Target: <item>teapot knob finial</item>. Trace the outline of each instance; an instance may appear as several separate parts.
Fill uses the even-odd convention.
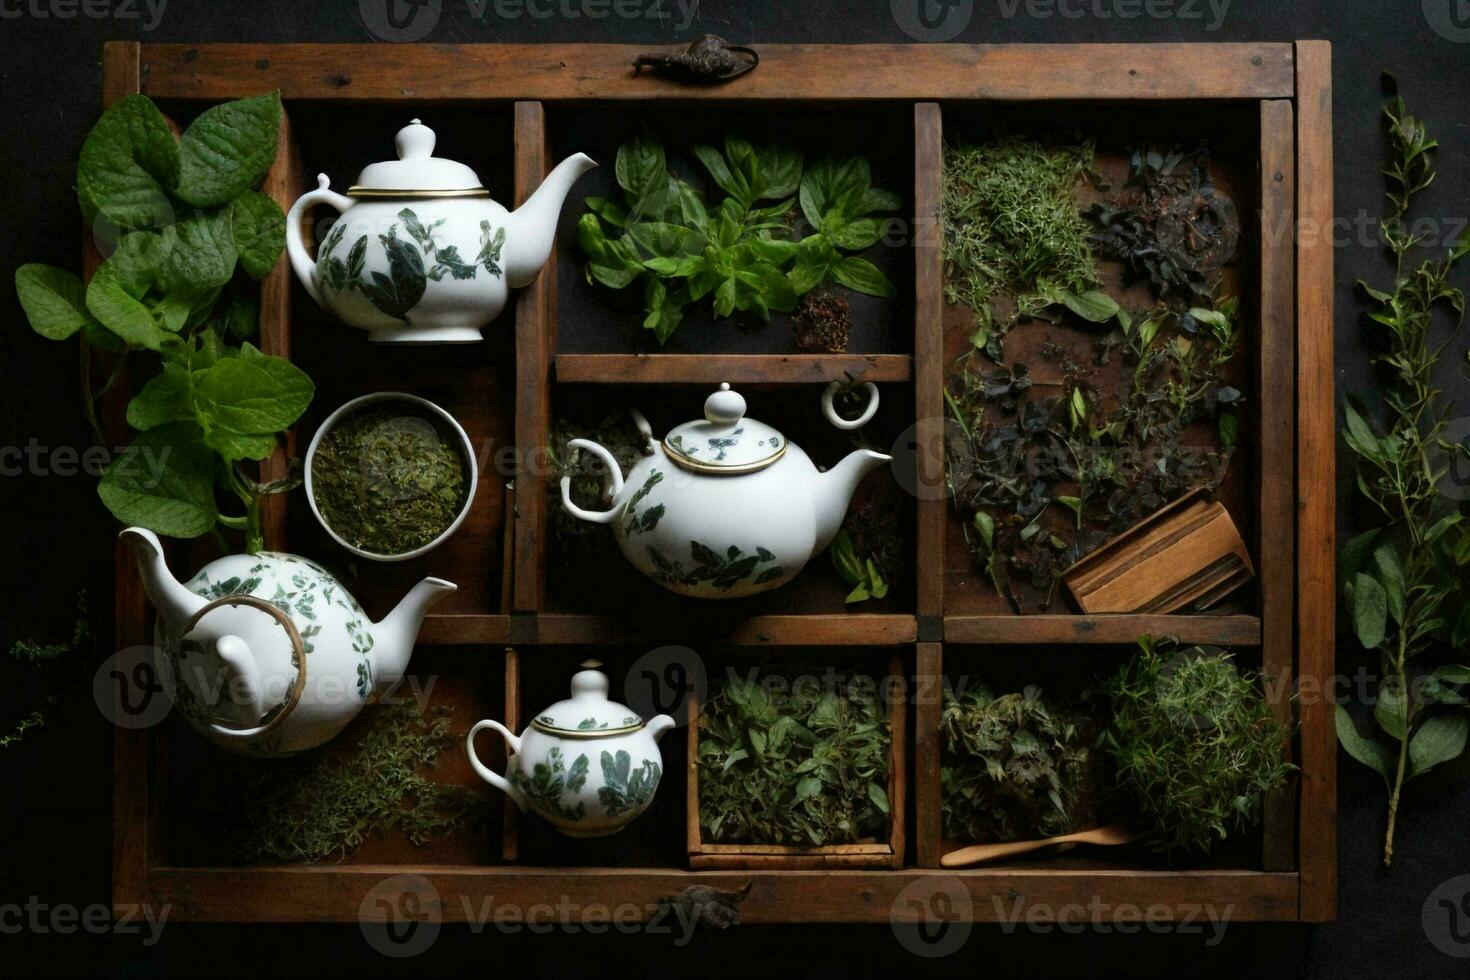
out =
[[[721,384],[720,389],[708,397],[705,403],[705,416],[708,421],[719,424],[734,424],[744,416],[747,406],[745,399],[726,382]]]
[[[601,662],[594,659],[589,659],[580,665],[583,669],[573,675],[570,686],[571,692],[574,697],[585,695],[597,695],[605,699],[610,689],[610,684],[608,676],[597,668],[602,666]]]
[[[436,135],[432,129],[422,124],[421,120],[415,118],[397,133],[395,144],[400,159],[424,159],[432,156],[436,141]]]

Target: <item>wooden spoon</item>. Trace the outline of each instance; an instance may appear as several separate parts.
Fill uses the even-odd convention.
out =
[[[940,862],[942,867],[958,867],[982,863],[1029,852],[1056,845],[1071,843],[1084,843],[1108,846],[1126,844],[1137,836],[1131,829],[1118,825],[1110,825],[1085,831],[1044,839],[991,844],[982,844],[963,847],[943,855]]]

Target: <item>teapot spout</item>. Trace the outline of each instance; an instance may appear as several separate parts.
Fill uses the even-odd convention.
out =
[[[119,533],[119,540],[129,546],[136,556],[146,593],[163,620],[181,626],[208,603],[205,599],[191,591],[176,579],[166,564],[162,545],[155,533],[141,527],[130,527]]]
[[[457,589],[457,585],[441,579],[428,577],[419,582],[383,620],[373,626],[373,655],[374,697],[380,696],[394,687],[404,676],[423,620],[428,611],[443,598]]]
[[[852,497],[864,476],[871,471],[891,461],[892,456],[861,448],[852,452],[831,469],[818,475],[813,496],[817,522],[817,531],[814,554],[825,549],[839,530]]]
[[[579,177],[598,164],[584,154],[578,153],[559,163],[545,178],[533,194],[518,208],[507,216],[507,239],[504,258],[508,286],[520,289],[532,282],[550,257],[561,209],[572,186]]]

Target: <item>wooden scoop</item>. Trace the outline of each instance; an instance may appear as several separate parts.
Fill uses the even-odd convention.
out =
[[[988,862],[1062,844],[1073,843],[1083,843],[1108,846],[1128,843],[1137,836],[1131,829],[1118,825],[1111,825],[1085,831],[1044,839],[968,846],[943,854],[940,862],[942,867],[959,867]]]

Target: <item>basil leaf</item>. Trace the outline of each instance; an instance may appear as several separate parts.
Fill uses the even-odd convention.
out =
[[[285,219],[280,207],[267,195],[254,191],[246,191],[232,202],[229,211],[230,228],[234,246],[241,264],[249,275],[260,280],[273,269],[285,247]]]
[[[147,228],[164,226],[172,220],[172,207],[165,192],[178,184],[180,168],[179,150],[167,121],[151,100],[135,93],[118,101],[104,112],[83,143],[78,163],[77,186],[80,205],[89,223],[99,215],[123,228]]]
[[[86,309],[84,288],[78,276],[61,269],[41,264],[26,264],[17,269],[15,276],[16,295],[32,328],[37,334],[52,340],[64,340],[81,329],[92,319]]]
[[[893,285],[877,267],[867,260],[852,255],[841,259],[831,265],[830,270],[832,275],[838,282],[862,293],[880,297],[890,297],[897,294]]]
[[[721,153],[713,147],[706,145],[697,145],[692,147],[692,151],[709,172],[717,185],[743,205],[748,205],[750,189],[740,175],[732,173]]]
[[[667,169],[664,149],[659,142],[644,136],[640,136],[620,146],[615,160],[615,176],[618,184],[627,194],[630,202],[637,202],[661,189],[666,182]]]
[[[871,247],[883,236],[884,224],[870,218],[863,218],[843,223],[839,229],[829,229],[824,232],[836,246],[851,251],[860,251]]]
[[[222,286],[232,279],[238,258],[230,220],[230,209],[195,211],[176,224],[177,238],[170,249],[160,274],[162,285],[168,291],[179,290],[198,293]]]
[[[763,185],[760,197],[764,199],[785,198],[796,192],[799,186],[803,163],[802,155],[792,148],[783,146],[770,146],[762,149],[759,154],[759,170],[763,178]]]
[[[313,383],[305,373],[284,358],[262,355],[247,343],[240,357],[227,357],[195,375],[196,407],[212,428],[217,425],[236,433],[263,433],[281,431],[294,424],[309,405],[314,392]]]
[[[165,362],[160,373],[149,380],[127,406],[126,415],[128,424],[137,430],[146,431],[171,422],[193,419],[191,377],[188,369],[177,363]]]
[[[282,111],[279,92],[234,101],[210,107],[190,124],[179,143],[178,196],[187,203],[200,207],[212,207],[225,204],[261,182],[275,158]]]
[[[214,528],[218,515],[214,499],[213,472],[214,454],[204,445],[198,426],[187,422],[175,422],[144,432],[107,468],[98,486],[98,494],[111,513],[124,524],[142,526],[166,536],[193,539]]]

